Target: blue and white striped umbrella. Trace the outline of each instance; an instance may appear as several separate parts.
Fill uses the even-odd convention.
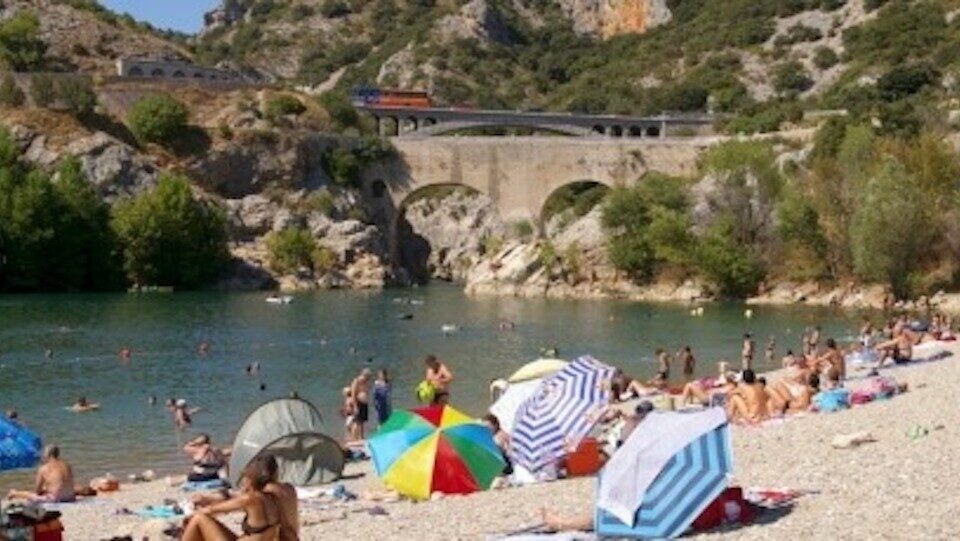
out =
[[[0,416],[0,471],[31,467],[38,463],[42,445],[41,439],[34,433],[20,425]]]
[[[539,388],[533,396],[519,407],[511,437],[511,459],[515,464],[534,472],[560,459],[572,449],[576,448],[594,425],[610,399],[610,381],[614,375],[615,369],[588,356],[584,356],[572,362],[555,374],[543,380]]]
[[[656,413],[640,423],[623,447],[613,456],[600,477],[596,523],[597,533],[601,536],[653,539],[669,539],[682,535],[696,519],[728,486],[728,476],[732,471],[732,456],[729,427],[722,407],[697,413]]]

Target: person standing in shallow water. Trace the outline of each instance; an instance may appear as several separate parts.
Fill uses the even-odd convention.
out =
[[[392,403],[391,394],[392,388],[389,375],[386,369],[382,369],[378,371],[376,380],[374,382],[373,399],[378,419],[378,424],[381,426],[386,423],[392,412]]]
[[[755,351],[755,344],[750,333],[745,333],[743,339],[742,352],[741,350],[742,366],[742,370],[752,370]]]
[[[425,378],[435,390],[433,403],[442,405],[448,403],[449,397],[449,386],[455,377],[447,366],[433,355],[428,355],[425,360],[426,369]]]
[[[686,345],[677,353],[677,357],[681,364],[684,376],[687,382],[691,381],[694,376],[696,362],[690,346]]]

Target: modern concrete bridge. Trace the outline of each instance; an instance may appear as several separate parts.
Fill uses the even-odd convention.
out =
[[[450,108],[385,107],[374,105],[357,104],[357,110],[372,115],[377,122],[380,135],[388,136],[423,136],[442,135],[464,130],[477,128],[520,127],[584,137],[665,138],[681,132],[685,136],[709,133],[715,120],[713,116],[698,114],[669,114],[647,117],[497,110],[481,110]]]

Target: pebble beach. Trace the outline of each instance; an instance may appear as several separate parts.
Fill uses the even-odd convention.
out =
[[[762,513],[753,524],[726,528],[693,537],[701,539],[959,539],[960,521],[955,499],[960,490],[960,465],[955,456],[960,444],[960,408],[956,407],[956,388],[960,378],[960,345],[946,345],[953,355],[943,360],[883,370],[885,374],[909,385],[909,391],[896,397],[832,414],[805,414],[757,427],[733,427],[735,486],[810,491],[788,508]],[[438,540],[492,539],[539,524],[539,509],[546,507],[569,515],[593,508],[595,478],[579,478],[532,486],[505,489],[420,503],[365,501],[338,502],[325,500],[303,502],[301,514],[303,540],[399,539]],[[160,533],[164,523],[116,512],[160,503],[166,498],[183,501],[185,494],[164,480],[138,484],[123,484],[118,492],[62,507],[65,539],[84,541],[131,535],[136,539],[167,539]],[[348,465],[343,483],[348,490],[361,495],[383,490],[369,462]],[[833,448],[835,436],[868,431],[877,441],[846,449]],[[927,429],[925,435],[911,438],[909,432],[917,426]],[[237,527],[239,515],[228,522]]]

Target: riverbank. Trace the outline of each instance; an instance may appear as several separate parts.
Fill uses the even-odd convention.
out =
[[[954,392],[960,379],[960,343],[947,346],[953,355],[942,361],[883,370],[887,374],[909,384],[910,391],[894,398],[834,414],[810,414],[761,428],[733,428],[735,483],[745,487],[791,488],[815,492],[799,499],[793,507],[748,526],[697,536],[704,539],[832,538],[947,539],[960,537],[960,519],[957,515],[953,496],[960,491],[960,465],[954,457],[960,443],[960,416]],[[327,504],[327,509],[312,505],[302,511],[303,539],[401,539],[436,540],[488,538],[536,524],[540,507],[549,507],[564,513],[581,513],[591,508],[594,496],[594,479],[582,478],[535,486],[487,492],[417,504],[407,502]],[[63,509],[69,540],[91,540],[150,527],[140,518],[115,514],[118,507],[134,509],[169,498],[182,499],[183,493],[160,482],[123,486],[120,492]],[[368,463],[349,466],[344,486],[359,494],[381,488]],[[834,436],[867,430],[878,440],[853,449],[834,449],[831,444]],[[906,432],[917,424],[930,430],[927,436],[911,441]],[[379,506],[387,515],[372,516],[370,510]]]

